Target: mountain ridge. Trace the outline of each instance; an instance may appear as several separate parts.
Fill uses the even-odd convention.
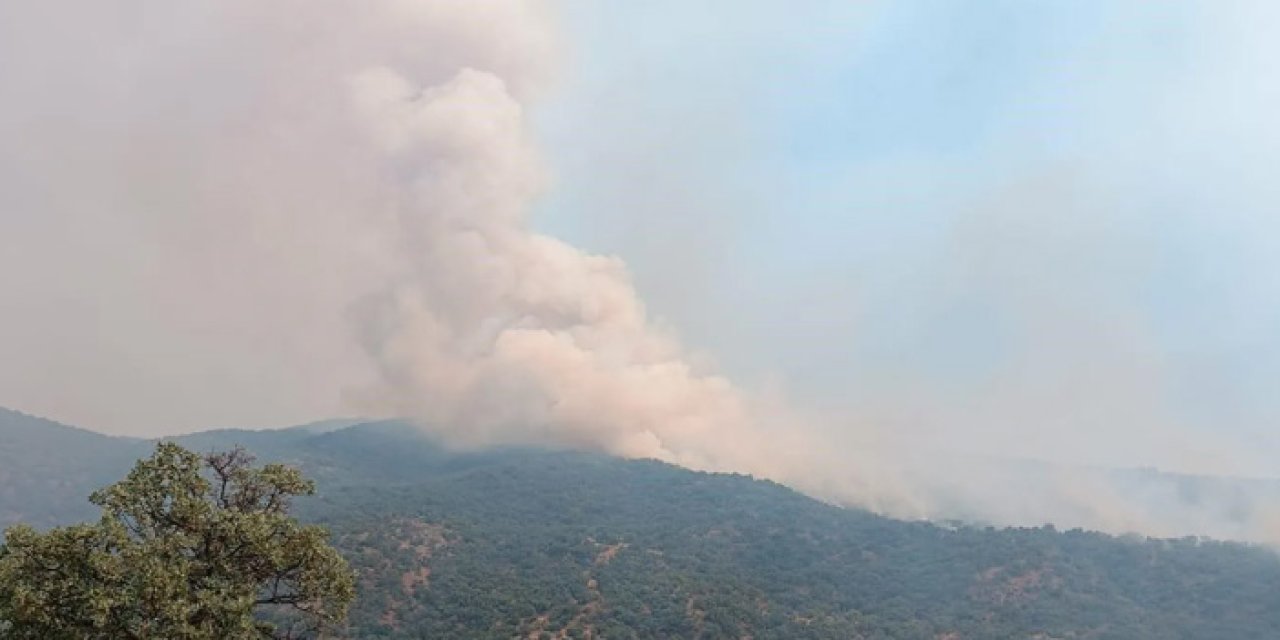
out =
[[[656,461],[618,459],[600,454],[525,448],[453,452],[400,421],[379,421],[322,433],[293,430],[205,432],[174,439],[196,450],[243,445],[262,459],[296,464],[317,481],[319,494],[296,505],[300,518],[325,524],[359,575],[359,594],[347,635],[362,638],[559,638],[949,638],[1203,638],[1280,637],[1280,556],[1256,546],[1191,538],[1158,540],[1043,527],[1001,528],[899,521],[822,503],[782,485],[741,475],[694,472]],[[106,437],[85,448],[54,438],[53,450],[28,450],[10,461],[44,460],[49,468],[24,467],[26,486],[44,490],[32,495],[0,491],[0,514],[33,512],[44,527],[72,520],[82,512],[45,508],[53,497],[75,495],[82,506],[88,491],[120,477],[151,442]],[[77,467],[91,470],[62,483],[60,493],[47,491],[49,479]],[[0,421],[0,451],[14,451],[9,434],[23,429]]]

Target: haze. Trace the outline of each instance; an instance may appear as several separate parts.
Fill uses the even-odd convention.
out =
[[[341,415],[407,415],[460,446],[541,442],[770,477],[833,500],[912,517],[937,517],[944,502],[1005,522],[1071,518],[1091,526],[1164,532],[1218,531],[1211,513],[1170,519],[1079,475],[1012,502],[999,472],[980,472],[954,455],[1275,477],[1280,360],[1279,191],[1268,170],[1280,161],[1278,11],[1267,3],[761,3],[544,3],[448,0],[92,3],[18,0],[0,10],[0,314],[0,404],[114,434],[153,435],[220,426],[279,426]],[[1254,505],[1232,533],[1266,538],[1275,527],[1274,504]]]

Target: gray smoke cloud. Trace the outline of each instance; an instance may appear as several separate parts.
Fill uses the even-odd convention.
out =
[[[713,469],[768,470],[791,429],[765,434],[775,409],[746,395],[687,351],[671,332],[649,319],[620,259],[586,253],[529,229],[526,217],[549,177],[528,130],[527,102],[550,86],[559,53],[548,3],[384,0],[370,3],[205,2],[175,6],[138,0],[83,7],[63,3],[17,3],[4,9],[4,85],[15,98],[4,107],[5,132],[15,143],[4,157],[6,310],[18,329],[6,339],[5,402],[78,422],[120,430],[174,429],[202,422],[260,423],[264,413],[281,422],[352,409],[410,415],[459,443],[550,442]]]
[[[210,426],[297,422],[347,412],[413,416],[430,431],[463,447],[515,443],[575,447],[711,470],[745,472],[787,483],[825,499],[904,517],[958,517],[1164,533],[1198,532],[1259,538],[1276,517],[1248,511],[1232,528],[1175,496],[1169,508],[1138,509],[1138,492],[1121,490],[1107,475],[1037,470],[1035,490],[1010,501],[1009,485],[1028,475],[996,465],[952,463],[893,440],[872,419],[805,415],[776,394],[743,390],[647,311],[621,259],[592,254],[530,229],[530,208],[552,183],[530,128],[528,106],[553,88],[562,55],[553,4],[516,0],[224,1],[21,1],[0,5],[0,134],[8,143],[0,155],[0,309],[7,321],[0,345],[0,403],[116,432],[145,433]]]
[[[7,144],[0,156],[0,212],[0,288],[7,328],[0,340],[0,402],[106,430],[138,434],[226,425],[285,424],[350,410],[344,390],[373,383],[376,373],[352,336],[345,309],[401,272],[403,251],[395,210],[407,178],[389,173],[385,152],[353,96],[359,78],[388,67],[424,88],[444,84],[468,65],[498,78],[512,95],[528,97],[547,83],[555,53],[543,6],[535,3],[409,2],[162,2],[131,0],[89,4],[57,1],[5,3],[0,9],[0,86],[5,87],[0,126]]]

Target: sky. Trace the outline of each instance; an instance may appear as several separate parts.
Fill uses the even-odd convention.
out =
[[[1267,2],[741,2],[608,4],[583,1],[565,13],[574,55],[561,89],[539,112],[540,130],[557,172],[556,187],[540,207],[537,222],[580,245],[625,256],[651,309],[744,380],[784,387],[790,395],[856,422],[873,421],[940,447],[1090,463],[1277,475],[1280,356],[1280,190],[1269,169],[1280,165],[1280,48],[1271,36],[1280,12]]]
[[[888,440],[918,449],[1074,463],[1279,477],[1280,191],[1270,169],[1280,165],[1279,7],[1267,2],[946,1],[473,2],[469,0],[380,0],[363,13],[335,0],[314,8],[289,0],[181,5],[135,0],[86,8],[68,0],[23,0],[0,7],[0,133],[10,142],[0,153],[0,404],[114,434],[154,435],[228,426],[281,426],[341,415],[406,412],[496,441],[542,438],[713,468],[757,470],[781,414],[805,413],[803,436],[839,453]],[[598,416],[637,417],[603,429]],[[752,422],[738,439],[728,423]]]

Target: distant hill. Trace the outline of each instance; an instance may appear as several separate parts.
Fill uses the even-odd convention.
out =
[[[242,444],[262,458],[297,463],[319,482],[320,495],[299,505],[300,516],[330,525],[335,541],[360,573],[360,591],[349,636],[363,638],[854,638],[1224,639],[1280,637],[1280,559],[1264,548],[1194,539],[1154,540],[1045,528],[997,529],[904,522],[822,504],[777,484],[735,475],[697,473],[657,462],[627,461],[591,454],[522,449],[464,453],[448,451],[401,422],[378,422],[343,428],[205,432],[178,439],[198,451]],[[119,477],[152,445],[146,441],[112,438],[11,412],[0,413],[0,526],[21,518],[43,526],[90,516],[83,499],[94,488]]]
[[[122,470],[127,470],[135,459],[147,452],[150,445],[140,440],[110,437],[14,411],[0,408],[0,529],[20,520],[41,527],[95,518],[97,511],[85,500],[89,492],[120,477]]]

